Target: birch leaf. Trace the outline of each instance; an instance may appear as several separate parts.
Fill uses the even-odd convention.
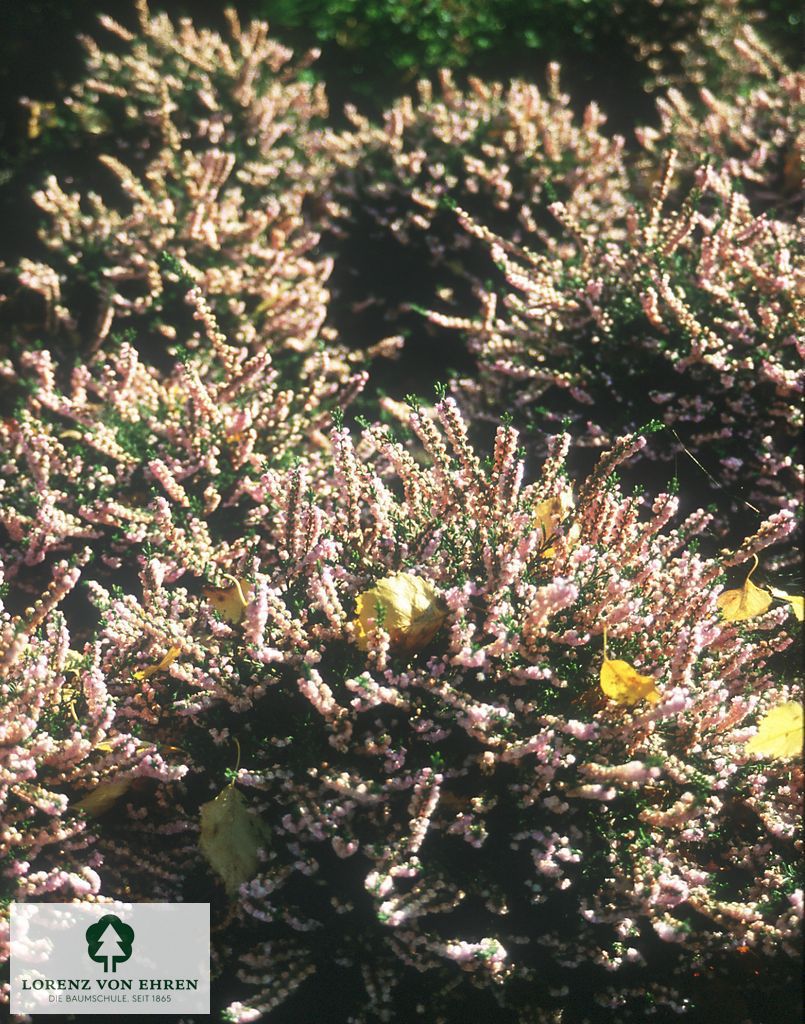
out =
[[[199,847],[206,860],[222,880],[229,896],[234,896],[242,883],[254,878],[258,870],[259,862],[257,850],[264,845],[265,828],[259,818],[249,811],[246,801],[240,792],[231,784],[216,797],[200,807],[200,832]]]
[[[557,534],[561,523],[575,507],[572,492],[564,491],[560,495],[550,498],[538,503],[534,511],[534,525],[541,531],[545,545]],[[568,543],[570,547],[577,543],[580,535],[580,524],[574,524],[568,534]],[[541,553],[542,557],[552,557],[557,552],[552,544],[543,549]]]
[[[132,674],[135,679],[142,680],[148,679],[157,672],[166,670],[178,656],[181,652],[181,647],[176,646],[172,646],[158,664],[134,671]]]
[[[605,695],[619,704],[632,706],[644,698],[653,704],[660,700],[660,695],[656,688],[653,677],[640,674],[628,662],[618,659],[610,659],[605,656],[600,673],[600,686]]]
[[[805,618],[805,598],[801,595],[791,595],[775,587],[769,587],[769,591],[775,598],[786,601],[790,604],[794,614],[798,621],[802,622]]]
[[[763,614],[772,605],[772,598],[770,594],[747,579],[742,588],[725,591],[717,598],[717,604],[724,619],[733,622],[746,620]]]
[[[771,605],[773,600],[771,594],[767,591],[757,587],[750,579],[759,562],[755,555],[753,567],[750,571],[742,587],[725,591],[717,598],[717,604],[724,619],[731,622],[744,621],[763,614]]]
[[[240,622],[247,606],[253,595],[253,590],[250,584],[245,580],[226,577],[232,580],[232,584],[228,587],[223,588],[213,587],[203,587],[203,594],[211,603],[217,612],[227,621],[234,624]]]
[[[804,733],[803,722],[803,708],[800,703],[789,702],[770,709],[760,722],[757,734],[748,741],[745,746],[747,753],[755,754],[760,757],[781,758],[792,758],[802,753]]]
[[[100,816],[113,807],[121,797],[125,795],[131,787],[133,779],[129,778],[100,783],[86,796],[73,805],[77,809],[83,810],[87,816],[92,818]]]
[[[370,619],[377,620],[381,618],[383,627],[389,634],[392,647],[399,652],[411,653],[421,649],[433,638],[445,621],[447,609],[437,590],[427,581],[413,574],[402,572],[378,581],[374,587],[358,596],[356,604],[357,618],[355,622],[358,632],[357,646],[362,650],[367,650],[371,626]]]
[[[555,534],[557,526],[563,516],[564,511],[562,499],[557,496],[545,500],[538,503],[534,511],[534,518],[535,526],[541,530],[546,540]]]

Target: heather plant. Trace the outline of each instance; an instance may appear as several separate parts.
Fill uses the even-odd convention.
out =
[[[99,156],[101,190],[68,191],[52,174],[33,199],[49,218],[39,235],[50,253],[48,261],[23,259],[17,269],[19,283],[42,294],[70,340],[96,350],[113,330],[135,317],[137,333],[171,339],[177,322],[175,261],[202,288],[228,335],[255,348],[266,344],[307,352],[321,340],[334,341],[332,330],[323,326],[331,261],[314,253],[319,238],[302,212],[305,200],[316,193],[327,173],[328,160],[317,125],[328,111],[322,87],[306,80],[302,64],[289,65],[293,53],[268,37],[265,23],[254,22],[244,30],[230,11],[232,42],[228,44],[215,32],[197,29],[185,18],[176,29],[165,15],[150,17],[145,2],[137,4],[141,32],[137,36],[109,18],[100,19],[123,46],[123,52],[104,50],[87,38],[87,73],[63,104],[79,140],[99,136],[109,147]],[[44,327],[56,325],[49,314]]]
[[[228,344],[200,290],[192,286],[185,298],[199,329],[184,336],[181,357],[165,370],[141,358],[131,341],[112,340],[86,363],[61,365],[48,349],[22,350],[2,364],[4,382],[23,398],[1,427],[0,518],[4,535],[0,548],[5,583],[0,660],[4,747],[2,859],[7,880],[2,899],[66,898],[181,898],[187,875],[172,865],[177,858],[197,856],[196,820],[153,786],[181,778],[188,770],[183,744],[186,722],[161,714],[148,681],[155,669],[146,665],[129,676],[141,693],[122,696],[96,663],[106,626],[117,618],[101,600],[95,615],[83,595],[83,586],[108,586],[117,599],[136,582],[150,544],[169,541],[179,561],[162,565],[160,579],[176,582],[188,560],[208,583],[222,582],[227,570],[250,546],[254,530],[235,492],[267,468],[294,465],[305,452],[307,473],[314,478],[325,462],[327,407],[345,408],[365,383],[365,371],[353,372],[323,347],[300,357],[295,388],[282,387],[267,347],[252,355],[248,347]],[[125,827],[100,833],[87,825],[127,795],[150,799],[142,844],[128,842]],[[169,665],[176,651],[159,661],[160,671]],[[105,889],[95,869],[103,863]],[[67,599],[67,616],[55,607]]]
[[[180,18],[176,26],[165,13],[151,14],[146,0],[134,0],[138,29],[134,33],[112,18],[101,15],[98,22],[112,40],[105,50],[93,37],[81,36],[86,52],[85,75],[75,84],[54,117],[62,132],[100,136],[120,150],[112,155],[133,154],[135,159],[147,159],[176,137],[191,151],[219,146],[236,152],[241,161],[256,160],[254,173],[282,199],[285,186],[295,184],[306,175],[315,176],[316,156],[310,146],[314,129],[322,127],[328,108],[323,84],[313,81],[307,70],[318,54],[312,49],[293,62],[293,51],[269,36],[267,22],[255,20],[242,27],[234,8],[225,12],[230,38],[205,28],[197,29],[190,18]]]
[[[804,76],[788,67],[749,25],[723,39],[718,33],[708,40],[710,47],[728,59],[729,74],[723,74],[717,86],[698,84],[692,69],[679,86],[670,86],[657,100],[660,126],[638,128],[637,137],[649,155],[643,166],[651,167],[670,147],[678,151],[681,167],[692,173],[704,154],[716,167],[727,167],[736,187],[742,187],[756,212],[772,206],[775,217],[794,219],[801,192],[802,131]]]
[[[680,201],[668,201],[674,166],[673,151],[656,182],[650,203],[633,206],[624,218],[625,237],[590,234],[563,202],[550,207],[560,227],[555,235],[538,234],[535,247],[517,246],[485,229],[461,210],[457,215],[467,231],[486,241],[491,256],[507,278],[501,301],[495,288],[478,287],[484,309],[478,320],[431,312],[428,316],[438,324],[463,330],[480,363],[480,378],[463,381],[459,388],[471,400],[490,396],[497,409],[511,402],[527,424],[546,416],[572,416],[583,444],[610,444],[614,434],[656,416],[680,434],[689,448],[717,468],[716,479],[760,507],[799,507],[803,482],[798,440],[802,425],[802,349],[797,332],[801,317],[799,240],[793,225],[754,214],[727,170],[699,169],[692,190]]]
[[[228,344],[201,292],[194,286],[185,297],[199,326],[170,370],[162,371],[141,358],[132,342],[123,340],[90,361],[72,366],[67,387],[59,385],[64,374],[47,349],[23,352],[6,366],[6,383],[29,396],[0,428],[9,460],[1,470],[3,505],[0,519],[13,543],[6,565],[38,565],[54,551],[73,551],[87,539],[106,538],[100,557],[112,566],[120,561],[117,547],[147,542],[163,528],[146,509],[154,493],[169,497],[185,510],[187,544],[198,545],[198,566],[214,564],[207,517],[216,516],[231,534],[237,523],[222,502],[245,472],[262,473],[267,466],[281,467],[307,453],[311,469],[326,446],[321,430],[330,422],[329,410],[346,408],[366,383],[366,371],[353,369],[323,345],[299,358],[293,387],[286,386],[292,370],[286,363],[280,375],[266,346],[253,355],[247,347]]]
[[[233,43],[138,5],[139,36],[106,19],[117,48],[89,47],[90,72],[68,105],[78,133],[103,139],[104,194],[49,178],[38,194],[49,258],[23,258],[10,270],[4,316],[12,341],[0,365],[0,595],[0,957],[6,957],[10,900],[194,900],[212,903],[215,1015],[231,1022],[493,1021],[497,1024],[601,1024],[705,1018],[725,979],[741,989],[740,1020],[772,1011],[793,1022],[802,912],[802,688],[798,668],[803,601],[776,569],[790,557],[802,479],[794,444],[801,421],[798,237],[787,219],[759,213],[739,190],[748,172],[726,159],[675,192],[668,160],[647,204],[633,197],[621,138],[606,136],[595,104],[577,122],[551,65],[547,93],[523,83],[458,87],[445,72],[437,101],[423,83],[418,106],[401,99],[378,129],[351,109],[352,131],[322,132],[323,94],[260,25],[232,26]],[[355,416],[354,401],[369,379],[365,354],[348,352],[327,322],[331,260],[320,251],[318,227],[359,234],[359,215],[478,294],[484,315],[472,320],[440,290],[449,313],[430,312],[431,323],[465,332],[479,371],[435,403],[383,401],[383,422]],[[618,477],[637,455],[653,454],[663,422],[700,454],[717,445],[719,476],[765,510],[754,534],[715,551],[727,511],[679,513],[687,495],[626,493]],[[571,434],[602,452],[589,474],[571,472]],[[535,426],[549,435],[540,467],[513,420]],[[487,281],[467,256],[470,244],[502,285]],[[400,339],[391,336],[368,353],[394,355]]]
[[[570,438],[555,437],[544,468],[528,483],[515,429],[499,427],[489,459],[471,449],[467,426],[451,398],[432,410],[415,406],[404,425],[412,440],[402,444],[384,427],[367,424],[357,445],[339,423],[331,431],[327,464],[246,459],[232,477],[210,462],[182,478],[175,463],[147,467],[162,490],[93,559],[81,548],[74,568],[58,562],[49,597],[29,611],[4,619],[3,695],[42,708],[57,699],[62,733],[43,715],[8,744],[8,785],[47,789],[8,851],[6,877],[15,899],[60,861],[77,864],[53,883],[91,899],[137,898],[144,882],[167,898],[200,891],[216,905],[214,971],[237,985],[224,1019],[243,1021],[316,1011],[326,1020],[460,1019],[479,1006],[505,1020],[641,1020],[695,1008],[688,979],[740,948],[785,975],[796,945],[802,895],[796,881],[798,804],[802,780],[791,746],[765,753],[768,715],[790,715],[801,690],[785,657],[795,605],[785,598],[736,614],[722,593],[727,571],[741,584],[749,561],[791,534],[793,516],[779,511],[737,550],[714,559],[697,554],[695,540],[710,518],[700,511],[670,530],[678,499],[664,493],[642,512],[642,498],[622,496],[614,473],[646,443],[640,435],[620,438],[574,495],[562,469]],[[189,395],[167,430],[189,453],[220,403],[203,403],[198,382],[188,372],[175,383]],[[81,573],[100,618],[76,652],[58,603]],[[65,467],[26,439],[6,460],[45,484]],[[41,361],[33,361],[28,417],[59,409]],[[27,579],[24,538],[13,532],[3,554],[13,592]],[[140,372],[128,382],[149,404],[152,385]],[[54,840],[44,849],[32,839],[44,819]],[[205,507],[192,507],[191,488],[208,496]],[[104,405],[118,394],[107,371]],[[213,841],[209,821],[231,838]],[[326,992],[343,996],[330,1013]],[[54,727],[70,756],[49,738]]]
[[[581,379],[597,380],[596,404],[622,417],[608,428],[598,419],[589,421],[599,444],[655,414],[637,391],[638,410],[620,407],[637,374],[633,331],[643,354],[650,350],[646,375],[657,393],[671,393],[655,349],[663,350],[686,371],[679,400],[697,423],[706,415],[710,429],[689,434],[690,447],[700,459],[699,436],[724,446],[714,476],[731,488],[743,463],[742,421],[752,419],[759,454],[769,443],[776,455],[747,474],[780,500],[797,500],[802,474],[786,472],[801,422],[795,343],[797,308],[797,236],[784,222],[794,221],[799,191],[801,80],[748,25],[739,30],[734,9],[731,35],[719,41],[718,26],[703,19],[699,43],[684,52],[731,64],[719,78],[728,98],[721,100],[704,84],[691,102],[675,87],[657,100],[661,125],[637,130],[644,154],[628,152],[622,137],[605,133],[603,116],[593,102],[577,120],[568,96],[560,91],[558,66],[549,65],[547,91],[517,80],[505,87],[470,77],[468,88],[457,87],[449,71],[440,73],[441,97],[428,80],[419,83],[419,103],[405,97],[385,112],[382,126],[347,108],[355,130],[344,137],[332,190],[341,209],[330,231],[352,247],[361,269],[337,274],[336,290],[360,313],[374,309],[416,333],[411,314],[439,298],[445,317],[429,316],[429,329],[466,321],[464,312],[475,295],[507,290],[500,277],[505,263],[473,245],[475,232],[456,232],[455,207],[501,239],[554,259],[550,293],[491,342],[486,325],[469,329],[469,349],[480,356],[482,379],[491,364],[517,380],[516,405],[531,406],[554,367],[556,382],[574,397],[591,398]],[[640,303],[650,280],[666,277],[711,329],[725,333],[723,351],[735,352],[713,393],[707,395],[708,373],[681,363],[691,339],[654,338],[689,329],[644,321]],[[735,192],[746,196],[743,218],[763,225],[751,261],[765,268],[773,250],[794,263],[793,273],[764,284],[742,262],[750,247],[748,239],[736,266],[725,252],[717,283],[710,278],[709,254],[697,259],[698,231],[715,232]],[[630,216],[649,217],[650,194],[673,150],[677,175],[668,199],[682,237],[662,253],[634,255]],[[601,257],[612,288],[608,345],[598,345],[598,329],[588,296],[579,297]],[[513,309],[523,289],[524,257],[507,284]],[[734,413],[717,408],[726,401],[738,404],[735,452],[725,435]],[[683,226],[693,204],[701,221],[696,230]],[[549,415],[576,415],[577,409],[548,404]],[[776,395],[767,385],[771,365],[778,376]],[[745,311],[759,310],[762,319],[751,328]],[[726,394],[740,377],[743,381],[741,398]],[[562,207],[562,230],[557,233],[555,212]],[[701,166],[703,152],[712,166],[712,173]],[[711,180],[699,198],[703,174]],[[494,406],[502,391],[489,389]]]
[[[418,103],[404,96],[384,114],[382,127],[361,116],[353,106],[346,109],[355,130],[345,137],[340,163],[345,167],[333,185],[336,198],[345,204],[347,217],[367,213],[405,245],[424,240],[437,263],[449,262],[463,245],[459,234],[450,230],[449,217],[439,219],[440,231],[433,230],[439,211],[455,203],[504,224],[514,238],[527,229],[531,230],[549,202],[562,200],[591,231],[605,230],[622,211],[627,180],[622,158],[623,138],[607,136],[602,129],[606,119],[594,102],[588,106],[579,120],[571,108],[569,96],[561,91],[558,64],[549,65],[546,90],[517,79],[507,87],[470,77],[467,89],[457,86],[448,70],[440,71],[437,94],[428,80],[418,82]]]
[[[0,702],[2,706],[2,776],[0,800],[3,809],[0,860],[3,866],[2,904],[5,908],[9,900],[54,899],[65,901],[99,896],[102,884],[96,869],[102,864],[86,814],[98,813],[131,786],[150,778],[164,784],[181,778],[188,769],[183,765],[169,766],[154,745],[140,742],[126,726],[99,666],[100,646],[90,638],[80,653],[72,648],[65,617],[57,608],[77,585],[91,552],[86,548],[70,561],[60,560],[53,565],[52,579],[38,600],[19,615],[12,615],[0,604],[2,627],[0,657]],[[7,957],[7,922],[2,925],[3,960]]]
[[[424,330],[419,310],[432,304],[435,292],[445,301],[466,308],[474,302],[473,283],[496,275],[482,247],[457,226],[452,207],[457,204],[506,237],[516,239],[544,227],[551,201],[566,201],[591,232],[603,231],[625,210],[627,179],[622,155],[623,138],[606,134],[603,114],[594,102],[578,118],[560,85],[558,65],[550,64],[545,88],[518,79],[505,86],[470,76],[467,87],[458,86],[449,70],[440,71],[436,88],[426,79],[418,83],[418,100],[405,96],[386,111],[380,124],[365,117],[349,104],[346,109],[353,130],[344,132],[331,185],[331,215],[324,243],[343,254],[333,274],[334,319],[343,335],[359,333],[371,339],[390,332],[408,334],[414,347]],[[429,339],[429,345],[449,351],[448,331]],[[443,375],[444,361],[433,372]]]
[[[748,42],[750,50],[758,48],[768,54],[767,48],[758,38],[756,30],[779,52],[782,61],[799,61],[801,54],[796,41],[803,14],[784,0],[776,0],[756,6],[743,0],[702,0],[692,3],[682,0],[651,0],[657,15],[655,21],[642,24],[633,22],[627,30],[637,58],[645,63],[649,74],[644,86],[648,91],[691,85],[723,91],[731,84],[743,87],[742,78],[745,68],[740,57],[736,66],[736,41],[740,54]]]
[[[115,157],[100,158],[117,180],[120,194],[107,203],[96,193],[66,192],[52,175],[33,199],[51,220],[40,236],[50,251],[47,262],[22,258],[17,267],[16,281],[8,287],[9,302],[22,301],[29,290],[43,298],[44,316],[39,330],[57,329],[64,344],[96,351],[110,334],[129,327],[161,349],[175,338],[175,324],[181,317],[184,278],[203,289],[223,325],[238,341],[255,349],[265,346],[308,352],[320,340],[335,341],[333,330],[324,326],[329,295],[325,285],[333,263],[312,253],[318,240],[303,221],[298,193],[296,212],[288,211],[289,197],[282,203],[267,197],[252,206],[235,180],[235,157],[215,148],[197,156],[187,151],[165,149],[140,179]]]

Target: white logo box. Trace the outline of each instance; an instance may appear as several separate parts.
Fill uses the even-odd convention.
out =
[[[210,1013],[210,904],[190,903],[139,903],[77,904],[32,902],[11,904],[10,933],[11,1013],[68,1014],[174,1014]]]

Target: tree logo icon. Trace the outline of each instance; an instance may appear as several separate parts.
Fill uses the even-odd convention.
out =
[[[107,914],[87,929],[85,935],[90,959],[104,965],[104,973],[110,972],[115,973],[117,964],[127,961],[131,956],[134,937],[134,930],[113,914]]]

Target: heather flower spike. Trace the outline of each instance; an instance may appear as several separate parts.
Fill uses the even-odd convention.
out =
[[[660,700],[660,695],[656,688],[653,677],[640,674],[628,662],[618,659],[610,659],[608,655],[607,640],[607,627],[604,625],[604,658],[600,673],[600,686],[605,695],[617,703],[627,706],[631,706],[644,699],[654,704]]]
[[[358,633],[357,645],[362,650],[368,650],[373,624],[380,625],[389,635],[392,648],[399,653],[413,653],[423,648],[434,637],[445,621],[446,608],[436,589],[428,581],[412,573],[401,572],[378,581],[374,587],[358,596],[356,603],[357,616],[355,623]]]
[[[753,566],[742,587],[725,591],[717,598],[717,605],[721,611],[722,617],[727,621],[733,622],[747,620],[760,615],[767,611],[773,602],[771,594],[767,591],[756,586],[751,580],[751,576],[758,565],[758,558],[755,554]]]
[[[746,752],[762,758],[777,758],[781,759],[797,757],[802,755],[804,735],[803,724],[803,706],[799,703],[789,702],[773,708],[764,716],[759,725],[757,734],[747,742],[745,748]]]

